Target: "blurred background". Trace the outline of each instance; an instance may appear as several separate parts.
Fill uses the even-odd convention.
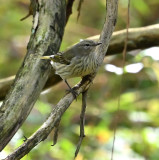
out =
[[[158,46],[144,50],[139,50],[127,54],[124,72],[122,68],[122,54],[106,57],[103,64],[98,73],[88,93],[88,102],[86,116],[86,123],[85,128],[86,136],[83,141],[79,154],[76,160],[110,160],[113,138],[114,127],[117,126],[114,155],[114,160],[155,160],[159,159],[159,95],[158,87],[159,81],[159,67],[158,58],[159,49]],[[29,0],[1,0],[0,11],[0,66],[0,79],[5,78],[16,74],[21,64],[26,53],[26,48],[31,29],[32,21],[32,16],[23,21],[19,21],[28,13]],[[45,141],[41,143],[22,159],[25,160],[69,160],[73,159],[79,136],[79,115],[81,107],[81,95],[68,109],[63,116],[60,125],[58,143],[53,147],[51,146],[53,142],[53,131]],[[60,50],[63,51],[69,46],[77,42],[81,39],[100,34],[104,22],[105,12],[105,0],[84,0],[81,10],[81,14],[77,23],[77,9],[79,1],[75,1],[73,8],[73,12],[66,26],[63,42]],[[56,104],[65,94],[67,87],[63,81],[42,93],[41,94],[31,113],[23,125],[7,146],[4,151],[0,153],[0,159],[5,157],[23,143],[23,136],[28,137],[40,127]],[[159,4],[159,0],[132,0],[130,7],[130,27],[139,27],[159,23],[159,16],[158,12]],[[127,0],[119,0],[119,12],[116,30],[126,29],[127,5]],[[79,82],[80,78],[69,79],[71,86]],[[117,109],[118,105],[120,95],[120,110]],[[123,73],[125,75],[121,84],[121,77]]]

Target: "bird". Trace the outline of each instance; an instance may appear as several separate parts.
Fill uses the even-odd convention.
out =
[[[69,90],[73,95],[75,99],[77,95],[76,93],[71,87],[67,81],[67,79],[75,77],[83,77],[90,74],[95,72],[98,66],[98,56],[95,51],[95,50],[97,46],[102,44],[101,42],[97,42],[92,40],[83,40],[78,43],[74,45],[68,49],[64,52],[59,52],[53,55],[47,56],[43,56],[39,59],[43,59],[50,60],[50,62],[52,66],[55,70],[55,74],[59,75],[64,81],[67,85],[69,89]]]

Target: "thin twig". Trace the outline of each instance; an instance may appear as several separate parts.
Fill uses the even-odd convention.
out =
[[[80,135],[78,143],[76,149],[75,154],[75,158],[76,158],[79,152],[81,145],[82,142],[84,137],[85,137],[85,133],[84,129],[85,123],[85,115],[87,100],[87,96],[88,90],[86,90],[86,91],[82,93],[82,105],[80,117]]]
[[[68,0],[66,8],[66,24],[69,18],[72,13],[72,8],[74,1],[75,0]]]
[[[53,144],[50,146],[53,146],[57,143],[58,135],[59,128],[60,120],[58,121],[57,122],[55,125],[53,139]]]
[[[119,117],[118,112],[119,114],[120,104],[121,98],[123,79],[124,74],[121,75],[121,81],[120,83],[119,94],[117,108],[117,114],[115,118],[115,123],[113,137],[113,142],[111,154],[111,160],[113,160],[114,149],[115,147],[115,143],[117,128],[117,124]],[[127,20],[126,33],[126,37],[123,51],[122,56],[123,54],[123,64],[122,62],[123,67],[122,65],[123,70],[124,70],[126,58],[127,47],[128,41],[129,26],[130,20],[129,21],[130,17],[129,19],[130,15],[130,0],[128,0],[128,7],[127,14],[128,12],[127,16]]]
[[[84,2],[84,0],[80,0],[78,5],[77,12],[78,10],[77,20],[77,22],[80,16],[82,3]]]
[[[27,141],[27,137],[25,135],[23,136],[24,138],[23,142]]]
[[[36,0],[30,0],[30,4],[28,10],[29,10],[27,15],[24,17],[19,20],[22,21],[26,19],[30,16],[35,14],[38,3],[38,1]]]
[[[19,20],[22,21],[26,19],[33,14],[29,11],[31,10],[29,10],[28,14]]]
[[[129,34],[129,29],[130,23],[129,25],[130,21],[129,18],[130,20],[129,16],[130,18],[130,0],[128,0],[128,7],[127,14],[128,12],[127,16],[127,20],[126,33],[126,37],[124,45],[124,49],[122,55],[123,53],[123,69],[125,65],[126,55],[128,43],[128,34],[129,36],[128,32]]]

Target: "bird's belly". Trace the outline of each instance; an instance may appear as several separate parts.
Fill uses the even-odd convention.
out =
[[[76,77],[82,77],[90,74],[94,72],[95,72],[95,68],[97,68],[92,65],[88,64],[83,64],[83,62],[81,61],[75,62],[74,60],[74,63],[72,63],[69,65],[53,62],[51,62],[51,64],[55,70],[55,74],[58,74],[62,79],[66,79]]]

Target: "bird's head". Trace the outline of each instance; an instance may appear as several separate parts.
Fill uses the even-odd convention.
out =
[[[80,51],[81,52],[85,53],[89,53],[95,50],[96,46],[97,46],[103,43],[100,42],[96,42],[92,40],[84,40],[82,41],[81,41],[75,45],[76,49]]]

